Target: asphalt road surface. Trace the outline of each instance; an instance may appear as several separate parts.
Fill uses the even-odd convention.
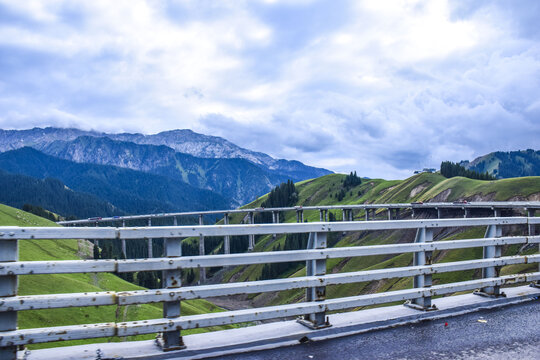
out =
[[[440,320],[428,321],[416,324],[324,341],[307,343],[277,349],[232,355],[219,358],[229,360],[274,360],[303,359],[310,360],[337,359],[341,360],[356,359],[507,359],[526,360],[531,359],[540,360],[540,299],[523,304],[482,311]]]

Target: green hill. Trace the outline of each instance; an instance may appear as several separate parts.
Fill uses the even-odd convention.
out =
[[[415,201],[451,201],[459,199],[466,199],[470,201],[495,200],[499,201],[512,200],[538,200],[540,196],[540,177],[529,177],[508,179],[493,181],[482,181],[459,177],[447,179],[439,174],[423,173],[404,180],[390,180],[375,179],[363,180],[362,184],[346,189],[344,197],[338,202],[339,193],[342,192],[345,175],[333,174],[295,184],[298,195],[297,205],[303,206],[374,203],[409,203]],[[328,242],[336,247],[384,244],[410,242],[414,241],[415,231],[391,231],[332,233]],[[412,265],[412,254],[403,254],[327,260],[327,273],[344,272]],[[407,279],[392,279],[367,283],[331,286],[327,290],[327,297],[351,296],[358,294],[402,289],[412,286],[412,278]],[[224,281],[243,281],[262,279],[263,268],[270,265],[258,264],[247,266],[239,266],[223,273]],[[251,297],[255,305],[276,304],[303,300],[303,291],[299,290],[272,294],[259,294]],[[485,227],[475,227],[464,230],[448,229],[434,232],[435,240],[484,237]],[[445,262],[481,258],[482,248],[447,251],[434,254],[436,262]],[[256,239],[255,251],[283,250],[285,246],[286,236],[278,236],[274,241],[271,236],[261,236]],[[480,271],[468,271],[461,273],[449,273],[434,275],[434,284],[468,279],[480,276]],[[281,272],[281,277],[300,276],[305,274],[304,264],[300,263]],[[525,271],[533,269],[536,265],[521,265],[503,268],[502,272]],[[304,218],[310,222],[319,221],[319,211],[304,211]],[[249,208],[259,207],[267,199],[267,194],[244,207]],[[518,253],[520,247],[514,246],[503,249],[506,255]],[[285,222],[296,222],[296,216],[293,211],[285,215]],[[331,211],[330,218],[340,221],[342,217],[341,211]],[[355,220],[364,220],[364,211],[354,213]],[[231,224],[242,221],[241,215],[237,215],[231,219]],[[401,218],[410,218],[410,211],[401,211]],[[380,219],[386,218],[386,209],[378,213]],[[534,253],[537,248],[525,248],[525,253]],[[431,217],[435,214],[421,213],[420,217]],[[461,217],[461,213],[448,214],[446,216]],[[511,228],[511,232],[519,232],[523,230]]]
[[[90,323],[117,322],[158,318],[162,318],[162,309],[160,304],[145,304],[141,305],[88,307],[61,309],[23,311],[19,313],[19,328],[31,328],[70,325]],[[104,273],[97,274],[64,274],[19,276],[19,295],[33,295],[38,294],[137,290],[142,288],[131,283],[127,282],[112,274]],[[92,244],[85,240],[20,240],[19,245],[20,260],[24,261],[43,260],[71,260],[91,257]],[[0,204],[0,226],[58,226],[53,222],[20,210]],[[204,300],[182,301],[182,315],[188,315],[221,311],[216,305]],[[29,348],[40,348],[71,345],[107,341],[121,341],[117,338],[109,339],[95,339],[34,345]],[[152,335],[135,337],[137,339],[152,339]],[[194,332],[204,332],[210,329],[198,329]]]
[[[481,173],[487,172],[492,175],[494,175],[498,178],[508,178],[528,176],[540,176],[540,151],[529,149],[527,150],[505,152],[494,152],[477,158],[472,161],[463,161],[459,164],[469,169]]]

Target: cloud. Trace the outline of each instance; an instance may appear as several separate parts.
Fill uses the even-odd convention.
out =
[[[403,0],[391,3],[376,1],[176,1],[153,2],[141,0],[76,2],[31,0],[22,2],[0,0],[0,128],[19,128],[55,125],[107,131],[133,131],[151,133],[174,128],[184,128],[224,137],[247,148],[344,172],[356,170],[363,176],[397,178],[406,176],[419,167],[437,167],[440,161],[470,159],[491,151],[538,147],[540,128],[538,120],[540,97],[540,28],[537,24],[537,1],[493,2]]]

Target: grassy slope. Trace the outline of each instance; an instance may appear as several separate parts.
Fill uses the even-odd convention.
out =
[[[124,306],[110,306],[24,311],[19,313],[19,328],[30,328],[69,325],[87,323],[99,323],[120,321],[142,320],[162,317],[162,310],[160,305],[144,305]],[[101,274],[65,274],[20,276],[19,281],[19,295],[61,293],[138,290],[143,288],[123,280],[112,274],[103,273]],[[26,261],[39,260],[60,260],[79,259],[88,255],[91,249],[90,244],[83,240],[20,240],[19,245],[20,260]],[[56,224],[40,217],[0,204],[0,226],[57,226]],[[182,314],[187,315],[223,311],[210,302],[203,300],[195,300],[182,302]],[[72,341],[54,344],[35,345],[31,348],[39,348],[63,345],[69,345],[96,342],[96,340],[90,340]],[[187,331],[183,333],[209,331],[205,329],[198,329],[194,331]],[[136,337],[150,339],[153,335]],[[105,341],[117,341],[120,339],[105,339]]]
[[[447,179],[438,174],[423,173],[404,180],[386,180],[378,179],[366,180],[360,185],[348,191],[345,198],[339,203],[334,195],[339,191],[344,175],[334,174],[298,183],[299,198],[298,205],[360,204],[365,203],[400,203],[420,200],[427,201],[447,189],[452,189],[447,201],[474,197],[481,198],[490,196],[499,201],[515,198],[525,198],[531,195],[540,193],[540,177],[513,178],[494,181],[481,181],[458,177]],[[378,256],[347,259],[328,259],[327,266],[327,273],[365,270],[412,265],[412,254],[403,254],[396,256]],[[341,238],[335,246],[353,246],[410,242],[414,240],[414,231],[408,232],[386,231],[388,232],[355,233],[337,234]],[[391,279],[372,283],[336,285],[328,288],[327,297],[349,296],[364,293],[404,289],[412,286],[412,279]],[[434,254],[436,262],[445,262],[481,258],[482,252],[480,248],[448,251]],[[258,279],[262,271],[263,264],[232,268],[225,276],[225,280],[245,281]],[[276,294],[263,294],[255,297],[260,304],[275,304],[301,300],[303,291],[286,291]],[[434,283],[446,283],[480,276],[480,271],[469,271],[433,275]],[[437,236],[436,240],[484,237],[485,228],[470,228],[465,231],[444,233]],[[283,245],[285,239],[282,235],[273,241],[270,235],[257,238],[255,251],[269,251],[277,244]],[[502,273],[531,271],[536,265],[507,266],[502,269]],[[319,220],[319,211],[305,211],[304,217],[310,222]],[[265,195],[244,207],[249,208],[258,207],[265,200]],[[300,266],[297,271],[291,274],[283,274],[283,277],[305,275],[305,269]],[[505,248],[505,255],[516,254],[520,247]],[[285,216],[287,222],[295,222],[295,213],[291,212]],[[355,219],[363,219],[363,212],[355,212]],[[338,222],[342,217],[341,212],[336,210],[335,215]],[[240,222],[241,218],[237,215],[230,223]],[[382,219],[387,213],[378,214]],[[529,254],[535,250],[528,249]]]

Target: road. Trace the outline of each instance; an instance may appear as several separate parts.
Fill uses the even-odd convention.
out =
[[[358,359],[502,359],[517,359],[521,360],[540,359],[540,300],[493,310],[486,310],[441,320],[427,321],[422,323],[324,341],[307,343],[278,349],[219,357],[228,360],[274,360],[303,359],[310,360],[337,359],[341,360]]]

